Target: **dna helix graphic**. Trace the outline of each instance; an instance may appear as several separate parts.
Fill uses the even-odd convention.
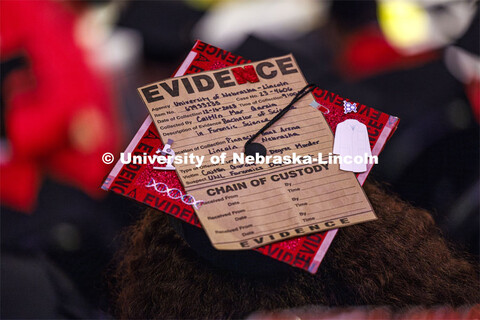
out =
[[[176,188],[169,188],[165,183],[161,182],[157,182],[152,178],[150,183],[145,186],[148,188],[154,188],[158,192],[162,194],[166,194],[169,198],[174,199],[180,199],[184,204],[191,205],[198,210],[204,202],[203,200],[197,200],[191,195],[187,194],[183,194],[182,191]]]

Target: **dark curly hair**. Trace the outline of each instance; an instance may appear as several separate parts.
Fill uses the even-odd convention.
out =
[[[272,310],[314,305],[337,306],[364,305],[386,305],[395,309],[413,305],[425,306],[446,305],[453,307],[480,302],[480,284],[477,265],[450,247],[440,234],[431,215],[426,211],[412,206],[393,195],[387,193],[376,183],[367,183],[364,187],[379,220],[340,229],[316,275],[292,267],[285,273],[273,274],[269,276],[245,275],[218,268],[192,250],[171,226],[166,215],[153,209],[148,209],[141,220],[126,231],[124,249],[119,253],[114,277],[113,294],[115,302],[115,315],[120,318],[241,318],[259,310]]]

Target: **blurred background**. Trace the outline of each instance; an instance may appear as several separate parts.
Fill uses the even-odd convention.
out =
[[[446,237],[459,248],[479,256],[479,210],[480,34],[478,0],[394,0],[360,1],[321,0],[245,0],[111,1],[5,0],[0,2],[1,124],[0,153],[1,243],[1,318],[110,318],[107,276],[109,264],[119,245],[117,238],[122,229],[138,218],[143,206],[118,196],[100,191],[99,187],[111,167],[100,162],[103,152],[119,153],[124,149],[148,114],[135,89],[147,83],[170,77],[197,39],[254,60],[258,60],[293,52],[309,82],[400,118],[399,128],[387,145],[371,174],[377,180],[385,182],[404,199],[431,211]]]

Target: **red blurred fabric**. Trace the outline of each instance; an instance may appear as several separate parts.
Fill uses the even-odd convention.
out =
[[[349,35],[346,39],[344,47],[341,49],[341,53],[337,60],[337,64],[343,75],[347,78],[357,79],[372,76],[383,72],[405,68],[410,68],[438,58],[438,54],[432,51],[409,56],[403,55],[394,49],[387,41],[380,30],[377,25],[368,25],[360,29]]]
[[[417,307],[413,306],[406,310],[396,312],[386,307],[373,307],[363,306],[336,308],[332,308],[317,306],[308,307],[303,309],[294,309],[268,313],[258,312],[247,318],[250,320],[266,320],[289,319],[316,320],[341,320],[346,319],[369,320],[470,320],[479,319],[480,315],[480,305],[466,306],[454,309],[447,306],[437,306],[429,308]]]
[[[475,120],[479,123],[480,123],[480,79],[473,79],[466,87],[467,97],[469,98],[470,104],[471,105]]]
[[[88,65],[83,51],[76,43],[74,37],[75,13],[59,2],[43,0],[34,1],[0,1],[2,16],[0,23],[0,52],[2,61],[18,55],[26,55],[28,62],[28,72],[33,80],[29,86],[25,80],[29,76],[12,76],[2,90],[7,105],[5,114],[7,139],[11,145],[12,153],[8,162],[1,164],[0,198],[3,204],[24,211],[30,211],[34,208],[41,177],[47,173],[94,196],[99,195],[99,184],[110,168],[101,161],[102,153],[116,151],[119,135],[110,91],[103,76],[98,74]]]

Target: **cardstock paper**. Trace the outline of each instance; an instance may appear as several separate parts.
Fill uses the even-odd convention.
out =
[[[188,163],[176,164],[177,172],[186,191],[197,199],[206,201],[203,206],[195,210],[212,243],[217,249],[234,250],[254,248],[284,239],[376,219],[370,204],[353,173],[341,171],[337,165],[301,164],[276,166],[262,165],[234,165],[231,161],[233,152],[242,153],[245,141],[288,104],[298,91],[307,84],[293,57],[289,55],[245,65],[243,68],[233,67],[165,80],[139,88],[139,92],[146,104],[163,142],[172,139],[176,154],[191,153],[209,158],[213,155],[227,154],[225,164],[205,164],[200,168]],[[256,141],[264,144],[268,151],[267,155],[279,154],[316,155],[321,152],[326,155],[333,150],[333,135],[322,114],[309,106],[313,96],[307,95],[290,111]]]
[[[349,162],[343,161],[340,164],[340,169],[345,171],[358,172],[356,173],[365,172],[367,169],[365,159],[372,156],[369,140],[367,128],[365,125],[354,119],[348,119],[338,124],[336,128],[334,142],[333,153],[341,156],[344,160],[349,156]],[[355,157],[360,157],[364,162],[355,162]]]

